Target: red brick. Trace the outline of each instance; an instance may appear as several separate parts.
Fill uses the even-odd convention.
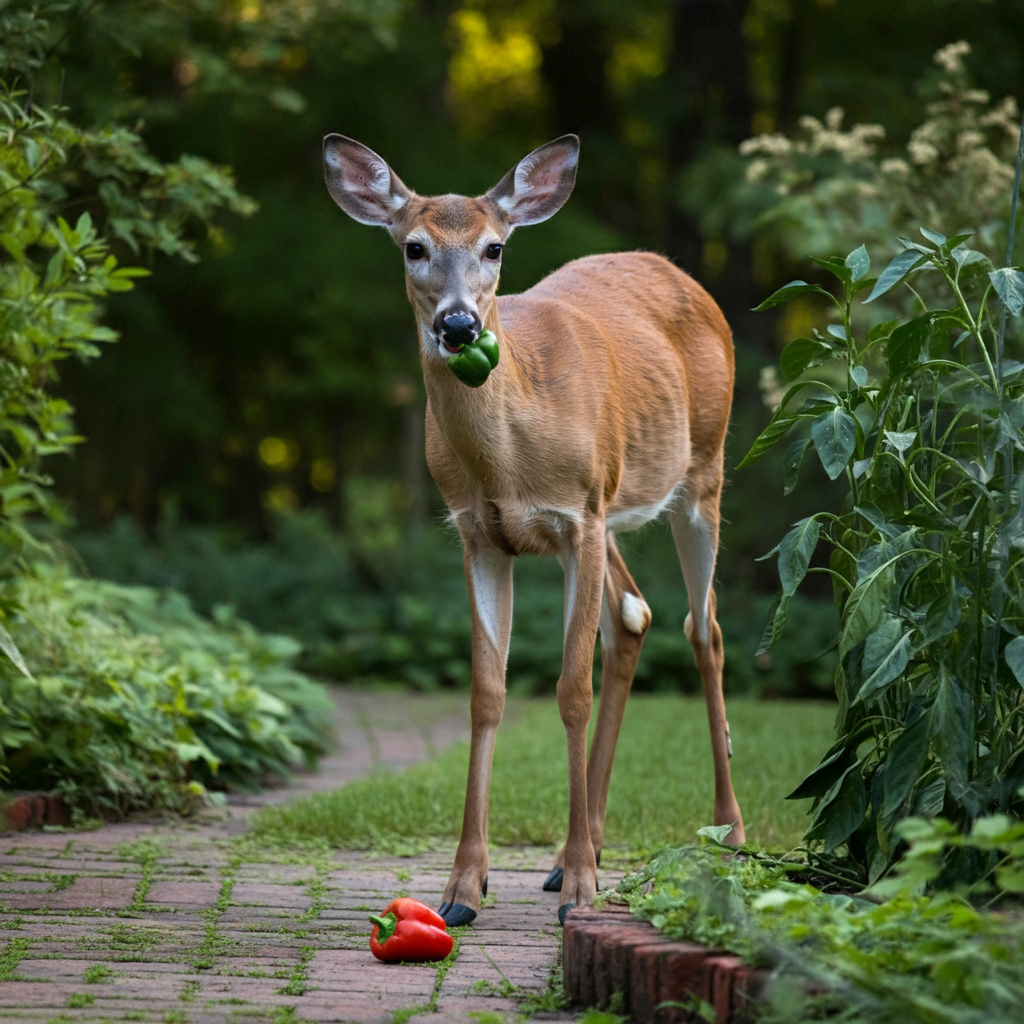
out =
[[[733,984],[737,970],[742,967],[742,961],[737,957],[729,955],[709,956],[705,961],[701,997],[715,1008],[716,1024],[727,1024],[733,1007]]]
[[[667,1024],[688,1019],[684,1011],[673,1008],[658,1009],[659,1005],[667,1001],[686,1003],[699,988],[703,963],[709,952],[705,947],[685,942],[661,941],[634,948],[632,952],[630,979],[630,1007],[631,1019],[639,1024]]]
[[[616,906],[596,910],[592,908],[577,908],[568,913],[563,928],[563,986],[570,999],[584,1005],[593,1005],[594,991],[592,980],[595,943],[594,934],[607,928],[620,926],[624,921],[634,921],[628,908]]]
[[[733,1003],[731,1017],[732,1024],[746,1024],[756,1019],[758,1006],[764,1001],[768,980],[770,976],[767,970],[742,966],[735,972],[733,984]]]
[[[24,794],[14,798],[3,810],[8,830],[20,831],[45,825],[64,826],[71,824],[70,812],[62,797],[52,794]]]
[[[9,830],[20,831],[40,824],[40,817],[37,808],[37,798],[32,795],[22,795],[13,799],[4,809],[4,813]]]
[[[620,993],[624,999],[623,1010],[629,1007],[630,969],[633,948],[658,940],[658,934],[652,926],[644,922],[637,921],[601,931],[597,937],[593,966],[594,986],[594,1006],[607,1009],[616,993]]]

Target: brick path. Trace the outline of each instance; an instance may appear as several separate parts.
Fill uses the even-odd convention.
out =
[[[346,850],[324,857],[248,851],[238,841],[254,808],[315,789],[332,788],[379,765],[406,767],[466,734],[467,699],[394,697],[338,691],[340,742],[338,752],[324,760],[319,774],[301,777],[290,788],[232,801],[226,811],[203,815],[202,821],[148,821],[109,825],[94,831],[39,831],[0,835],[0,1022],[149,1021],[164,1024],[297,1024],[303,1020],[374,1024],[411,1019],[490,1024],[515,1019],[523,996],[547,992],[559,955],[558,894],[540,890],[550,863],[550,850],[494,850],[487,909],[461,936],[459,957],[442,980],[434,966],[381,965],[368,953],[366,917],[402,891],[437,906],[451,863],[451,848],[412,858],[376,857]],[[541,1012],[533,1019],[573,1021],[572,1013]]]

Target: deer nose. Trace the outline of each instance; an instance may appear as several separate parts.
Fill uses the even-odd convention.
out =
[[[435,331],[442,339],[446,347],[453,351],[457,351],[473,343],[480,331],[481,325],[477,317],[470,313],[463,311],[457,311],[446,314],[440,320],[440,324],[435,318]]]

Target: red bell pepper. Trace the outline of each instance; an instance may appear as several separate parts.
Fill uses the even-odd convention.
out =
[[[370,939],[371,951],[376,958],[383,961],[441,961],[453,950],[454,938],[447,933],[444,919],[432,909],[414,899],[403,897],[393,900],[380,915],[371,915],[369,919],[374,925]]]

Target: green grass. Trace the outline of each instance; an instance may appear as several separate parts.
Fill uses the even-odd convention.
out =
[[[605,847],[644,853],[666,845],[692,842],[697,829],[710,823],[713,794],[709,738],[703,701],[691,697],[634,695],[628,706],[619,742],[608,807]],[[280,834],[321,839],[336,847],[412,852],[459,837],[469,750],[463,743],[401,774],[376,774],[332,791],[261,811],[254,820],[255,839],[270,841]],[[734,786],[744,812],[748,841],[776,851],[798,845],[806,823],[807,803],[783,800],[831,745],[835,705],[813,702],[759,702],[736,699],[729,703],[729,718],[735,754],[732,763]],[[518,709],[514,724],[499,731],[491,791],[490,840],[497,845],[527,844],[552,845],[563,841],[567,822],[567,789],[564,732],[554,700],[538,700]]]

